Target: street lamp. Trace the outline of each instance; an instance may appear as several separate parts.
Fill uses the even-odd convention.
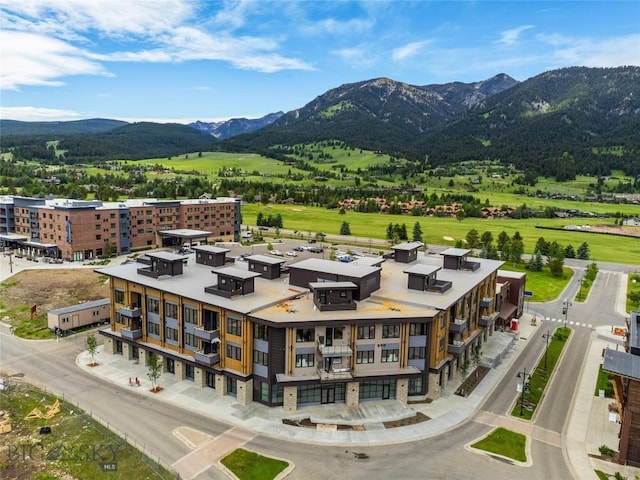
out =
[[[544,366],[545,372],[547,369],[547,360],[548,352],[549,340],[553,337],[547,329],[547,333],[542,335],[542,336],[546,343],[545,352],[545,359]]]
[[[526,373],[526,368],[523,368],[523,371],[517,373],[517,378],[522,378],[521,388],[520,411],[520,416],[523,416],[524,397],[525,391],[528,393],[530,389],[530,385],[529,382],[531,378],[531,375]]]
[[[572,304],[566,297],[562,303],[563,307],[562,313],[564,314],[564,328],[568,327],[567,326],[568,308],[573,305]]]
[[[581,301],[585,300],[582,298],[582,289],[584,278],[584,274],[580,279],[580,284],[578,297]]]

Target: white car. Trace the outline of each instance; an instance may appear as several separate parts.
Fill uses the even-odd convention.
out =
[[[284,255],[291,257],[296,257],[299,255],[294,251],[288,251],[284,253],[286,254]]]
[[[269,251],[270,254],[278,256],[283,256],[283,253],[280,251],[276,249]]]

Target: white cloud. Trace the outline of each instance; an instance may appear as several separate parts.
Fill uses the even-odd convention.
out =
[[[344,48],[331,51],[330,53],[340,58],[351,67],[355,69],[366,69],[376,64],[377,58],[374,49],[367,45],[361,45],[353,47]]]
[[[554,35],[538,37],[556,49],[548,56],[557,64],[554,66],[564,66],[575,65],[593,67],[614,67],[624,65],[640,65],[640,34],[633,34],[624,36],[616,37],[603,40],[587,38],[571,39]]]
[[[519,39],[521,34],[526,30],[534,28],[532,25],[525,25],[513,29],[507,30],[502,32],[499,39],[495,42],[498,43],[508,45],[512,45],[516,44]]]
[[[429,42],[427,41],[419,41],[415,42],[412,42],[405,45],[392,50],[391,56],[393,60],[397,62],[402,61],[414,56],[420,52]]]
[[[2,67],[0,75],[0,88],[5,89],[17,89],[21,85],[42,85],[57,86],[63,83],[60,78],[71,75],[85,74],[94,75],[108,75],[102,65],[92,60],[88,54],[64,41],[35,34],[23,32],[3,31],[0,37],[2,45],[1,55],[2,61]]]
[[[346,35],[351,36],[355,34],[361,34],[370,30],[373,26],[374,22],[368,19],[350,19],[345,21],[337,20],[334,18],[328,18],[323,20],[303,25],[300,28],[300,32],[307,35]]]
[[[17,107],[12,107],[0,106],[0,118],[22,121],[54,121],[75,120],[92,117],[92,115],[70,110],[46,108],[29,106]]]
[[[161,0],[133,2],[122,0],[103,1],[87,0],[31,0],[24,2],[12,2],[0,0],[0,11],[3,16],[1,61],[3,66],[1,89],[16,89],[21,85],[37,85],[60,86],[67,75],[107,75],[106,62],[168,63],[195,60],[223,61],[241,69],[269,73],[285,70],[314,70],[313,66],[306,61],[279,53],[280,41],[274,38],[253,36],[234,36],[229,31],[244,24],[243,19],[250,8],[259,9],[254,2],[198,4],[187,0]],[[208,20],[199,16],[198,5],[204,8],[212,6],[223,7],[212,22],[222,26],[215,29],[205,30]]]

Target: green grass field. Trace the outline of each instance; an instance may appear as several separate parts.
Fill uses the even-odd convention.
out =
[[[518,433],[499,427],[494,430],[485,438],[471,445],[471,447],[506,457],[521,462],[526,462],[526,450],[525,452],[526,439],[525,435]]]
[[[620,237],[608,235],[591,234],[578,231],[536,229],[537,224],[556,227],[575,223],[566,219],[525,219],[521,220],[507,219],[498,220],[474,218],[466,218],[461,221],[451,218],[429,217],[418,217],[407,215],[371,214],[352,212],[342,215],[335,209],[297,205],[273,205],[247,204],[242,207],[243,224],[255,225],[258,212],[262,211],[264,216],[282,214],[285,229],[314,233],[320,231],[330,234],[339,234],[342,221],[348,221],[354,242],[359,237],[385,239],[388,224],[406,224],[410,237],[415,221],[420,223],[423,234],[423,241],[428,244],[453,246],[456,240],[464,239],[469,230],[475,229],[481,234],[486,231],[491,231],[495,240],[501,231],[505,231],[510,237],[518,230],[523,238],[525,253],[532,253],[539,236],[549,242],[556,241],[565,246],[570,243],[576,249],[585,240],[589,245],[592,259],[640,266],[640,241],[635,238]]]

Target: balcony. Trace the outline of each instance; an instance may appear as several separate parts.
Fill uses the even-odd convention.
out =
[[[452,332],[458,333],[463,331],[467,329],[468,327],[468,321],[464,319],[460,318],[456,318],[454,321],[449,323],[449,331]]]
[[[329,346],[319,343],[318,344],[318,349],[320,353],[323,357],[332,357],[353,356],[353,351],[349,345],[337,345]]]
[[[219,353],[204,353],[204,351],[198,351],[194,353],[194,357],[195,361],[209,366],[219,363],[220,359]]]
[[[480,301],[480,307],[485,308],[490,308],[493,304],[493,298],[491,297],[482,297]]]
[[[494,323],[498,316],[499,312],[493,312],[495,313],[480,316],[479,325],[483,327],[488,327],[492,325]]]
[[[198,326],[194,328],[194,333],[197,338],[210,342],[216,339],[220,338],[219,330],[209,330],[204,328],[207,328],[202,326]]]
[[[465,342],[456,340],[453,340],[453,343],[448,344],[448,353],[456,355],[460,355],[464,350],[465,346]]]
[[[430,292],[434,292],[442,294],[444,293],[452,287],[452,282],[444,280],[439,280],[435,279],[426,284],[425,290]]]
[[[318,373],[321,381],[342,380],[349,380],[353,378],[353,375],[350,368],[347,367],[343,368],[332,368],[328,370],[321,368],[318,369]]]
[[[142,314],[141,308],[133,306],[123,306],[125,307],[117,308],[116,312],[125,317],[134,319],[137,318],[141,318],[141,314]]]
[[[142,329],[140,328],[133,329],[129,328],[122,328],[120,331],[121,337],[130,340],[136,340],[141,338],[142,336]]]
[[[463,270],[469,270],[474,271],[479,269],[480,268],[480,264],[479,262],[467,261],[463,261],[460,265],[460,269]]]

